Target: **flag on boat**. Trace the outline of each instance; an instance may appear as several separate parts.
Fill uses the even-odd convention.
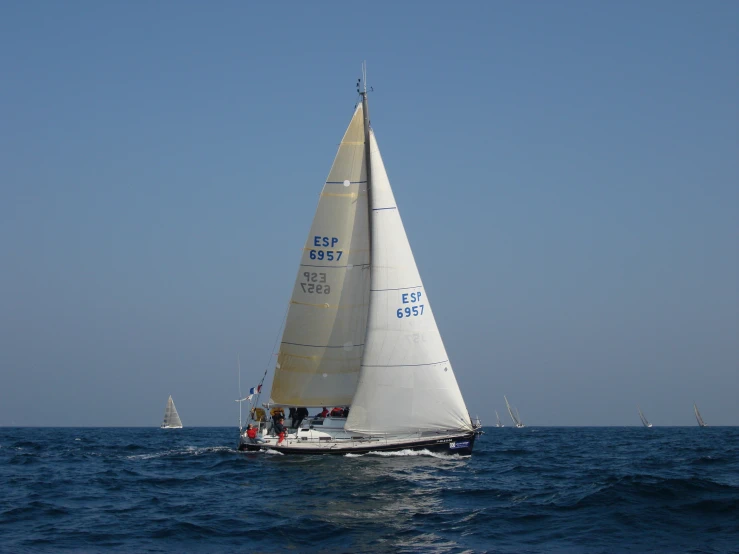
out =
[[[256,393],[260,393],[261,391],[262,386],[261,384],[256,387],[254,387],[250,388],[249,392],[250,396],[255,394]]]

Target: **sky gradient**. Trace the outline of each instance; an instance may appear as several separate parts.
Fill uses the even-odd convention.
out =
[[[637,404],[655,425],[693,425],[692,403],[696,401],[709,425],[739,425],[739,2],[476,2],[460,5],[408,2],[339,3],[53,2],[4,2],[0,8],[0,403],[0,425],[159,425],[170,393],[185,425],[234,425],[238,422],[236,357],[240,354],[244,387],[256,384],[269,364],[321,188],[357,99],[354,87],[362,59],[368,61],[372,121],[415,257],[469,411],[491,424],[506,395],[528,425],[638,425]]]

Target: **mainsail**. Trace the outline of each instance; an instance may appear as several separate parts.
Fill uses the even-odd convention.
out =
[[[649,428],[653,426],[648,422],[648,421],[644,415],[639,407],[638,408],[638,412],[643,425],[643,426]]]
[[[696,404],[694,402],[694,412],[699,426],[702,427],[706,427],[707,425],[701,416],[700,412],[699,412]]]
[[[514,423],[517,428],[521,428],[525,426],[521,421],[517,411],[514,415],[513,410],[508,401],[506,396],[503,396],[510,416]]]
[[[364,347],[370,282],[369,259],[369,234],[364,140],[363,107],[359,104],[340,145],[331,170],[323,188],[310,231],[304,247],[280,346],[270,399],[277,404],[310,407],[350,405],[356,388]]]
[[[170,395],[165,409],[165,413],[163,422],[161,426],[163,428],[182,428],[182,423],[174,404],[173,400],[171,395]]]
[[[409,244],[374,134],[370,130],[371,158],[371,283],[369,316],[360,378],[345,428],[353,433],[390,434],[457,429],[472,430],[472,424],[439,332]]]

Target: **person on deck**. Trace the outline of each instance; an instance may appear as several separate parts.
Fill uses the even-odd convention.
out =
[[[277,445],[281,444],[285,437],[286,432],[286,428],[284,424],[284,420],[281,416],[274,425],[274,429],[276,434],[279,438]]]
[[[250,440],[250,442],[255,443],[265,442],[264,441],[264,440],[257,437],[257,434],[258,430],[252,424],[248,424],[246,432],[247,436]]]
[[[322,418],[328,417],[329,413],[328,409],[324,406],[322,410],[317,416],[317,417]]]
[[[332,417],[342,417],[343,411],[344,410],[340,407],[335,407],[331,410],[330,415]]]
[[[308,409],[304,407],[301,407],[297,408],[296,413],[297,422],[295,426],[296,428],[300,428],[300,424],[301,425],[303,420],[309,415]]]
[[[291,428],[295,428],[296,420],[297,420],[296,409],[295,407],[290,407],[289,410],[289,417],[291,421]]]
[[[343,410],[342,417],[347,418],[349,414],[349,407],[345,407]]]

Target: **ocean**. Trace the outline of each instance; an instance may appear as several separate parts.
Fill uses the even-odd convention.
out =
[[[236,428],[186,428],[178,431],[149,428],[0,428],[0,552],[353,552],[524,553],[553,552],[739,552],[739,427],[596,428],[486,428],[471,457],[449,457],[420,453],[369,454],[361,456],[290,457],[272,453],[238,453]]]

